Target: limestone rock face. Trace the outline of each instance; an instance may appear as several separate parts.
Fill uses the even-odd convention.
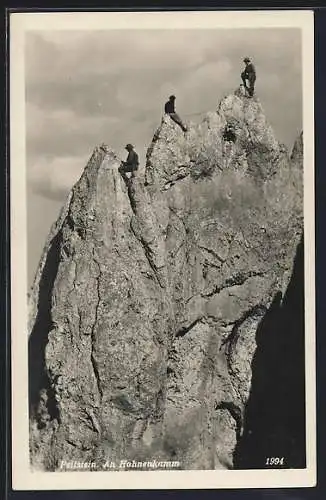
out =
[[[258,99],[244,97],[240,89],[221,101],[216,112],[208,113],[199,125],[190,124],[186,135],[168,116],[164,116],[148,150],[145,177],[137,176],[125,184],[118,172],[119,160],[106,145],[96,148],[81,178],[74,187],[47,241],[30,297],[30,431],[31,461],[34,467],[55,471],[63,459],[103,462],[124,459],[151,459],[178,460],[184,469],[232,469],[234,452],[243,430],[245,410],[251,388],[251,364],[255,351],[257,329],[277,294],[285,292],[291,276],[294,256],[302,233],[302,136],[297,140],[291,156],[275,137]],[[235,141],[225,141],[222,134],[227,124],[234,128]]]

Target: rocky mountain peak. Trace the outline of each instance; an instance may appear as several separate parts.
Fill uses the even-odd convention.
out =
[[[119,462],[123,458],[162,458],[179,460],[181,468],[210,469],[234,467],[234,453],[243,432],[246,406],[250,394],[252,371],[251,365],[256,348],[256,333],[275,298],[284,294],[291,276],[294,257],[302,232],[302,140],[297,142],[290,158],[286,150],[276,139],[257,98],[247,98],[240,89],[222,100],[216,111],[208,113],[200,124],[190,124],[186,134],[168,116],[164,116],[148,150],[144,178],[139,174],[126,183],[118,173],[119,159],[107,145],[95,149],[80,179],[72,190],[58,220],[52,228],[37,272],[30,299],[30,381],[31,459],[35,467],[55,471],[61,458],[101,462],[108,460]]]
[[[163,116],[161,124],[155,134],[147,154],[146,183],[151,184],[155,175],[152,165],[157,164],[156,181],[168,185],[176,179],[189,175],[200,177],[228,169],[237,170],[241,169],[254,177],[256,181],[263,180],[272,175],[283,157],[287,156],[286,147],[278,142],[272,128],[268,123],[260,101],[257,97],[249,98],[244,94],[242,86],[233,93],[222,99],[217,108],[216,112],[208,112],[199,124],[190,123],[187,134],[167,116]],[[227,134],[227,127],[231,128],[231,134]]]

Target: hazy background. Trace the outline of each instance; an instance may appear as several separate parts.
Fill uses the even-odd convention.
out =
[[[247,55],[253,59],[257,72],[256,91],[279,140],[291,148],[296,137],[302,128],[301,45],[300,29],[260,29],[176,30],[134,30],[29,32],[25,38],[27,183],[28,207],[28,284],[32,281],[49,229],[73,184],[77,181],[94,147],[103,141],[113,148],[123,157],[127,156],[124,147],[127,142],[133,143],[143,163],[146,150],[161,119],[163,106],[171,92],[177,96],[176,107],[181,116],[187,120],[198,121],[203,117],[199,113],[215,110],[221,98],[235,90],[241,82],[240,75],[243,68],[242,58]]]

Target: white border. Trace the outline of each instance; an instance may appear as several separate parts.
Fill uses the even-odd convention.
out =
[[[316,485],[316,412],[315,375],[315,319],[314,184],[314,124],[313,101],[314,83],[313,12],[308,10],[294,11],[193,12],[97,13],[93,12],[45,13],[10,13],[10,89],[11,229],[12,369],[12,481],[14,490],[49,490],[118,489],[171,489],[307,487]],[[68,472],[64,473],[44,472],[31,472],[29,467],[28,444],[27,316],[27,262],[25,128],[24,36],[27,30],[65,30],[150,29],[167,28],[172,29],[191,29],[293,27],[302,28],[303,106],[304,140],[304,198],[305,242],[306,384],[307,468],[300,470],[192,471],[170,471]]]

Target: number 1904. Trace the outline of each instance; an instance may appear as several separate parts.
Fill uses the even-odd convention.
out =
[[[284,465],[284,457],[268,457],[266,460],[266,465],[271,465],[269,466],[276,465]]]

